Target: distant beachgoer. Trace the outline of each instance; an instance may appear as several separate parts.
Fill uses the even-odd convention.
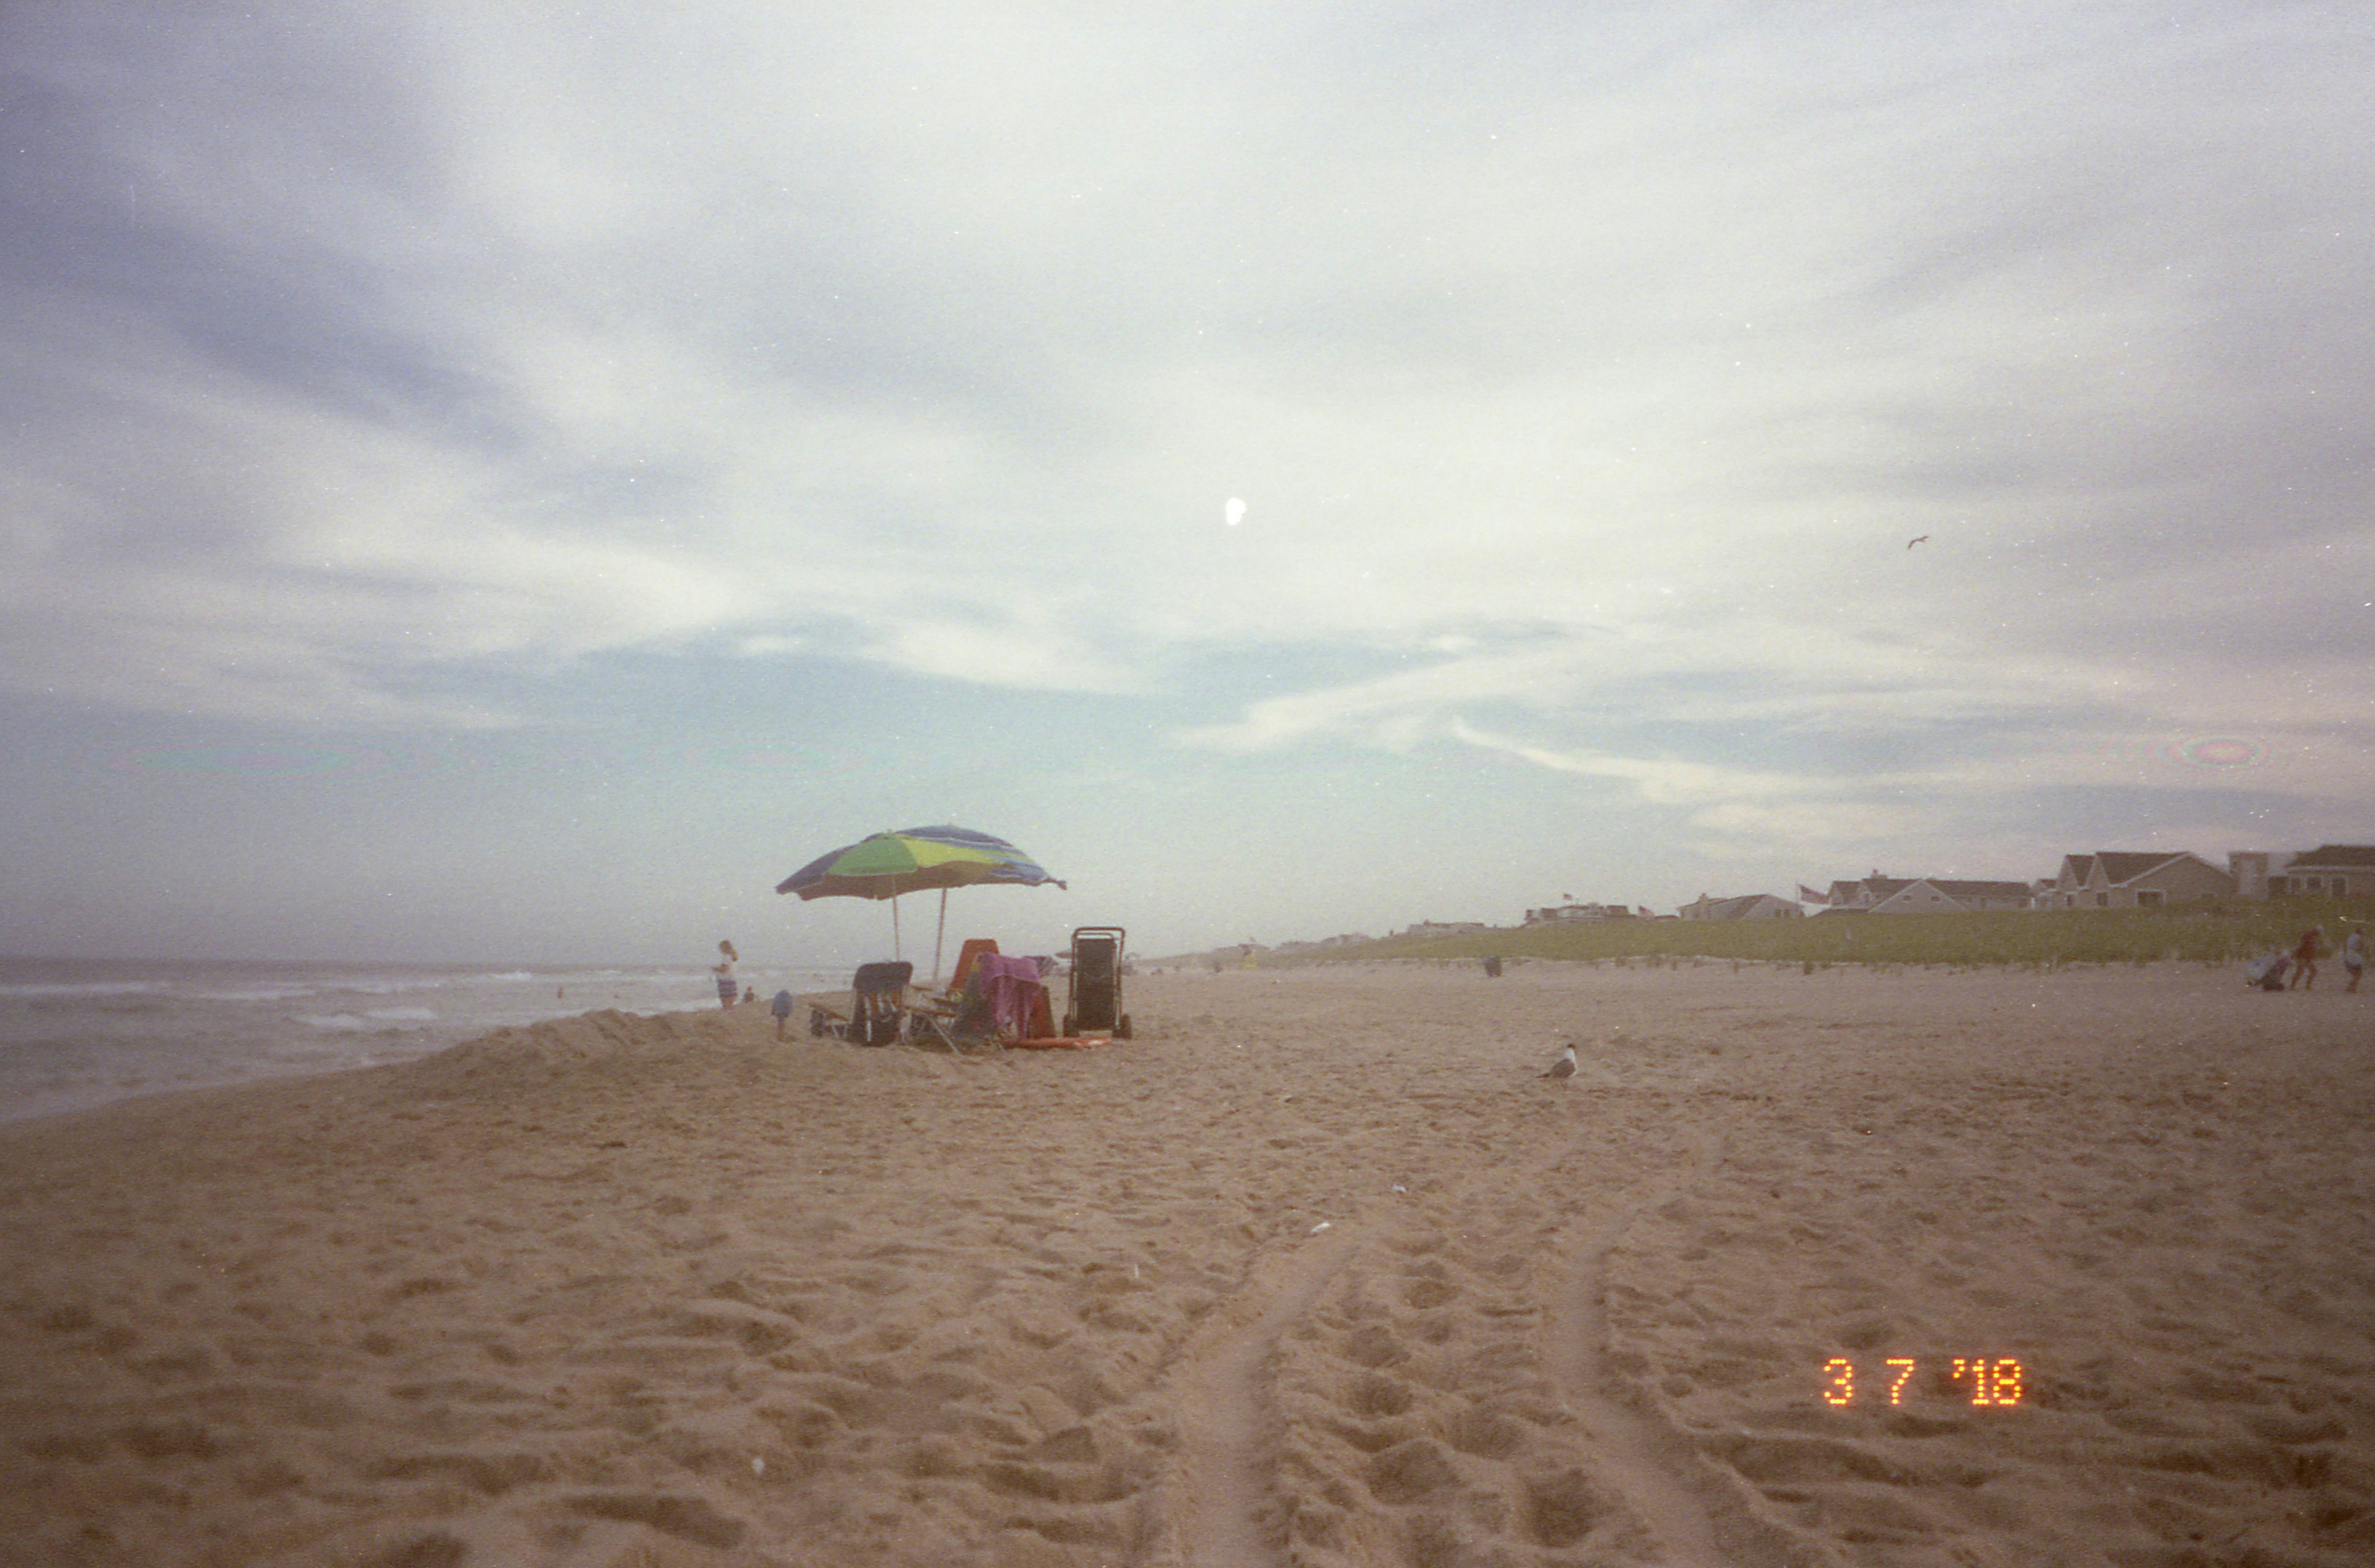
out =
[[[771,1000],[771,1010],[774,1018],[776,1038],[779,1042],[784,1039],[787,1020],[793,1009],[794,999],[789,990],[779,990]]]
[[[2348,978],[2345,987],[2345,994],[2357,993],[2366,963],[2366,943],[2364,928],[2354,928],[2346,939],[2343,949],[2342,958]]]
[[[2286,988],[2312,989],[2317,972],[2317,961],[2322,949],[2322,926],[2316,926],[2303,933],[2292,954],[2293,973]]]
[[[745,985],[741,998],[741,1005],[750,1005],[756,1003],[755,986]]]
[[[1496,956],[1485,958],[1483,961],[1483,969],[1485,975],[1490,978],[1501,978],[1503,972],[1502,960]]]
[[[2291,961],[2289,956],[2281,949],[2274,949],[2246,967],[2247,984],[2263,991],[2275,992],[2285,990],[2285,977]]]
[[[735,1005],[740,990],[735,969],[738,955],[730,940],[722,940],[718,945],[722,957],[720,961],[712,967],[721,1008],[729,1008]]]

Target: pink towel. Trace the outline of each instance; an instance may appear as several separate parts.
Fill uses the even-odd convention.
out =
[[[1032,957],[1018,955],[985,954],[977,960],[976,970],[983,996],[998,1025],[1020,1034],[1029,1030],[1034,999],[1041,987],[1037,964]]]

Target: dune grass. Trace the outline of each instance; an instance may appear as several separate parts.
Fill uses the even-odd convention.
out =
[[[1392,937],[1316,954],[1262,957],[1263,965],[1388,960],[1478,960],[1488,957],[1624,961],[1697,957],[1778,963],[2043,967],[2173,961],[2221,964],[2259,956],[2275,946],[2290,949],[2307,927],[2323,925],[2328,950],[2337,954],[2349,925],[2375,921],[2375,901],[2302,898],[2267,902],[2234,901],[2169,909],[2015,912],[1963,914],[1869,915],[1732,922],[1627,920],[1570,923],[1431,937]]]

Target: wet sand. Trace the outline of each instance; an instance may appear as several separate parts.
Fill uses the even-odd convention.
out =
[[[2235,971],[2168,966],[2049,973],[1745,970],[1697,967],[1313,970],[1133,979],[1140,1041],[1102,1051],[974,1058],[774,1039],[763,1011],[586,1018],[501,1034],[406,1067],[161,1099],[0,1131],[0,1563],[167,1565],[1138,1564],[2357,1564],[2375,1551],[2375,996],[2250,994]],[[1583,1065],[1569,1083],[1536,1077],[1568,1034]]]

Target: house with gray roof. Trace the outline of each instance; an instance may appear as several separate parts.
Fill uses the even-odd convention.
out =
[[[2058,876],[2038,890],[2039,907],[2054,909],[2100,909],[2152,907],[2233,897],[2239,878],[2188,852],[2097,852],[2064,855]]]
[[[1945,878],[1920,878],[1872,907],[1874,914],[1955,913],[2026,910],[2030,907],[2031,890],[2025,882]]]
[[[2271,876],[2271,890],[2291,895],[2319,895],[2335,897],[2375,896],[2375,845],[2353,844],[2328,844],[2293,855],[2281,873],[2282,887],[2276,887],[2276,877]]]
[[[1727,920],[1799,918],[1802,915],[1797,904],[1768,894],[1755,894],[1719,899],[1703,893],[1699,900],[1681,907],[1677,914],[1684,920]]]
[[[1817,914],[1854,913],[1887,914],[1962,913],[2022,910],[2032,907],[2033,890],[2025,882],[1930,878],[1888,878],[1877,873],[1858,881],[1832,881],[1826,902],[1815,911]]]

